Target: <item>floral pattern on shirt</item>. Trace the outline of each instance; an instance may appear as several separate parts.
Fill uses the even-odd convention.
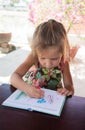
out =
[[[56,68],[49,69],[47,68],[39,68],[32,70],[27,72],[27,73],[24,78],[24,79],[27,83],[32,85],[38,88],[42,88],[43,87],[49,89],[56,90],[58,86],[59,87],[63,87],[61,85],[61,76],[62,78],[61,73],[62,71],[60,69]]]

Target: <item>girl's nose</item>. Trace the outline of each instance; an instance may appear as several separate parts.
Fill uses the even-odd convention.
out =
[[[52,66],[52,64],[50,60],[47,60],[45,64],[46,66],[46,68],[51,68]]]

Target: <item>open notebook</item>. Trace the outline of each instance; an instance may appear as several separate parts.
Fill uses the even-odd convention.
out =
[[[63,108],[65,102],[66,96],[61,95],[55,91],[47,89],[42,89],[45,91],[45,95],[44,98],[39,99],[33,98],[31,98],[24,93],[19,90],[17,90],[5,100],[2,104],[2,105],[6,106],[10,106],[11,107],[23,109],[28,110],[32,110],[45,113],[57,116],[60,116],[61,114],[61,112]]]

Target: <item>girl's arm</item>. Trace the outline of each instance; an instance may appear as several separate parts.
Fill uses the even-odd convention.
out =
[[[64,88],[58,89],[58,93],[59,92],[62,94],[69,96],[74,94],[74,90],[72,78],[70,71],[69,64],[70,63],[66,62],[64,67],[63,74],[63,78]]]
[[[31,67],[35,64],[36,58],[34,57],[33,56],[31,52],[30,54],[26,59],[14,72],[11,76],[10,81],[12,85],[18,89],[19,89],[24,92],[31,97],[40,98],[44,96],[43,90],[42,92],[40,89],[36,89],[36,88],[28,84],[24,81],[22,77],[23,77],[30,68]]]

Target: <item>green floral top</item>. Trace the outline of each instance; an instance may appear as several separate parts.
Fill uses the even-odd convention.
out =
[[[61,67],[58,67],[50,69],[46,68],[38,68],[28,71],[24,77],[24,79],[27,83],[32,85],[38,88],[42,88],[43,87],[48,89],[57,90],[57,88],[62,87],[61,81],[62,75],[62,71]]]

